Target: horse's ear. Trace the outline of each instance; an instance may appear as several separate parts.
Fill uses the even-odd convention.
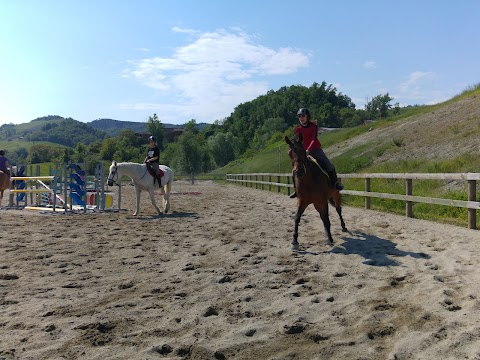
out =
[[[285,136],[285,142],[289,145],[293,145],[293,144],[289,138],[287,137],[289,136]]]
[[[117,164],[117,163],[114,159],[112,162],[112,166],[113,164],[116,168]]]

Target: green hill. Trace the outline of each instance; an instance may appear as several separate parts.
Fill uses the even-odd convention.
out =
[[[430,106],[417,106],[403,112],[399,116],[351,128],[344,128],[319,134],[319,138],[327,155],[334,163],[340,173],[375,171],[402,172],[469,172],[480,172],[480,138],[478,134],[480,127],[480,85],[443,103]],[[216,170],[217,173],[278,172],[279,164],[281,172],[290,172],[290,166],[287,154],[288,147],[283,141],[279,141],[261,151],[234,161],[222,168]]]

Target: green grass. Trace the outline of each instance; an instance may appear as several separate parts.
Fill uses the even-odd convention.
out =
[[[418,160],[389,163],[367,167],[361,172],[374,173],[452,173],[477,172],[480,167],[480,161],[477,156],[466,154],[452,159],[437,161]],[[467,182],[455,182],[440,180],[413,180],[413,195],[417,196],[463,200],[467,200]],[[414,203],[413,212],[414,217],[462,226],[467,224],[468,213],[467,209],[448,206]],[[405,194],[406,188],[405,180],[398,179],[371,179],[370,191],[374,192],[398,194]],[[371,208],[378,210],[405,215],[405,202],[396,200],[371,198]],[[365,191],[365,179],[344,179],[343,182],[347,189]],[[344,200],[346,205],[363,207],[365,202],[363,197],[344,195]],[[475,200],[480,201],[480,192]]]
[[[12,153],[21,148],[25,148],[28,152],[33,144],[41,144],[58,147],[64,147],[64,146],[50,142],[36,141],[35,142],[19,139],[21,140],[15,139],[17,140],[10,141],[4,140],[0,140],[0,149],[4,149],[6,151],[6,155],[7,157]]]

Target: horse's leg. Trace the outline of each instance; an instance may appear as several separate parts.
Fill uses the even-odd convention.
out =
[[[335,206],[335,208],[339,217],[341,222],[342,232],[348,232],[348,230],[346,227],[344,220],[343,221],[341,202],[341,196],[340,192],[337,191],[332,197],[331,199],[330,199],[333,206]]]
[[[149,190],[149,194],[152,204],[157,211],[159,215],[160,213],[161,215],[161,211],[156,204],[155,198],[155,194],[152,186]]]
[[[301,203],[299,203],[295,217],[295,224],[293,236],[293,241],[291,242],[292,248],[292,250],[297,250],[299,249],[298,236],[298,229],[301,217],[305,210],[307,206]]]
[[[170,209],[170,199],[169,199],[172,186],[172,180],[169,180],[165,186],[164,198],[165,210],[164,210],[166,214]]]
[[[316,209],[319,213],[321,218],[324,225],[325,232],[327,236],[327,242],[329,245],[333,245],[333,239],[331,233],[331,224],[329,218],[328,204],[325,200],[325,204],[318,203],[320,202],[314,203],[314,205]]]
[[[1,190],[0,193],[0,207],[1,207],[3,196],[4,190]]]
[[[162,198],[162,207],[164,212],[166,212],[165,209],[166,209],[165,190],[165,186],[162,186],[160,191]]]
[[[140,205],[140,201],[141,191],[138,186],[135,186],[136,200],[136,210],[133,214],[135,217],[138,213],[139,214]]]

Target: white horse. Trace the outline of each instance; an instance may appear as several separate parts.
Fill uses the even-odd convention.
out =
[[[160,215],[161,211],[156,204],[154,190],[159,189],[157,181],[154,184],[154,179],[149,173],[145,164],[133,163],[129,162],[119,163],[113,160],[109,169],[109,173],[107,181],[109,186],[112,186],[114,183],[120,186],[120,180],[123,175],[127,176],[131,178],[135,187],[136,199],[136,211],[132,214],[135,216],[139,214],[140,202],[140,196],[142,190],[148,191],[152,204]],[[164,172],[164,176],[161,179],[161,193],[163,196],[163,208],[165,213],[169,212],[170,206],[170,199],[169,199],[173,181],[174,174],[172,169],[164,165],[160,165],[160,169]]]

